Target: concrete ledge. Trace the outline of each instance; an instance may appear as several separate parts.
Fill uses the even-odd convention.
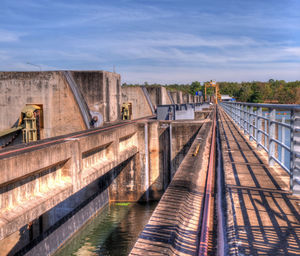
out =
[[[13,233],[19,230],[19,228],[28,223],[34,219],[38,218],[42,213],[47,211],[70,196],[72,193],[72,184],[65,184],[65,186],[51,190],[49,193],[34,197],[25,202],[23,202],[19,205],[11,209],[8,209],[1,211],[0,216],[1,225],[0,228],[0,240]]]
[[[169,186],[155,210],[148,223],[140,235],[138,240],[132,250],[130,255],[195,255],[197,250],[198,232],[202,197],[205,185],[205,179],[204,179],[208,164],[208,159],[210,143],[209,138],[211,137],[210,132],[211,122],[206,121],[201,128],[195,140],[175,175]],[[200,142],[200,151],[195,158],[192,154]]]

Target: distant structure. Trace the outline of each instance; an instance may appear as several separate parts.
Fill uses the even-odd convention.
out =
[[[228,95],[221,95],[221,100],[224,101],[234,101],[236,100],[232,97]]]

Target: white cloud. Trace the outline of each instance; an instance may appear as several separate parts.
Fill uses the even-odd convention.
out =
[[[300,57],[300,47],[287,47],[289,48],[285,48],[284,51],[287,53],[296,57]]]
[[[0,30],[0,43],[3,42],[15,42],[19,40],[20,35],[14,32],[9,31],[5,30]]]
[[[150,83],[160,83],[164,84],[175,83],[189,83],[193,81],[207,81],[212,79],[218,81],[254,81],[252,80],[261,81],[268,81],[270,78],[289,81],[300,80],[300,64],[294,65],[286,63],[279,63],[281,64],[257,65],[247,65],[247,67],[225,68],[196,68],[178,67],[174,68],[166,67],[154,67],[150,66],[146,67],[138,67],[138,66],[121,70],[122,80],[124,82],[131,83],[142,83],[146,81]]]

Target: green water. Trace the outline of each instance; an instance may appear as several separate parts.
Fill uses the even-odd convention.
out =
[[[78,256],[95,255],[114,255],[119,256],[124,255],[128,255],[137,239],[139,234],[143,229],[144,226],[148,221],[158,202],[153,202],[145,204],[133,203],[130,204],[126,203],[112,204],[107,206],[94,218],[87,224],[54,255],[57,256],[67,256],[74,255]]]

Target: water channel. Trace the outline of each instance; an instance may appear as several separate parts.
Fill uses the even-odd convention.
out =
[[[108,205],[102,210],[80,230],[60,249],[56,252],[55,256],[68,256],[72,255],[77,256],[103,255],[108,256],[116,255],[120,256],[124,255],[128,255],[137,239],[139,234],[143,229],[144,226],[148,221],[158,202],[150,202],[148,203],[115,203]]]

